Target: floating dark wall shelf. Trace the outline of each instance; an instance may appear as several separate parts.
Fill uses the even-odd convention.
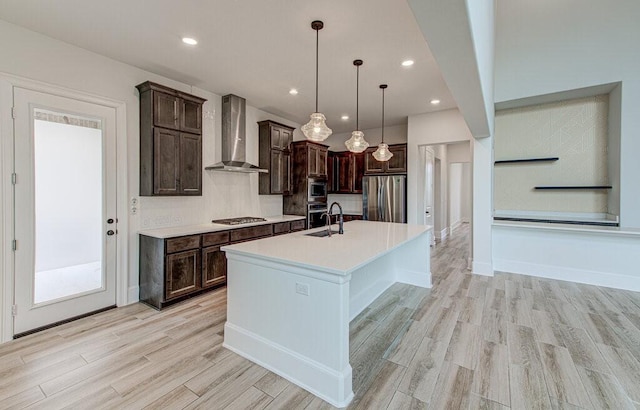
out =
[[[591,190],[606,189],[610,189],[613,187],[611,186],[536,186],[535,189],[538,190]]]
[[[553,162],[559,160],[559,157],[550,157],[546,158],[537,158],[521,159],[503,160],[495,161],[494,164],[501,164],[518,163],[539,162]]]

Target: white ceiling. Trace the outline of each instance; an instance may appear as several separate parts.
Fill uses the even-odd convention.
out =
[[[315,109],[315,32],[309,25],[315,19],[323,20],[326,26],[320,32],[319,110],[327,116],[327,123],[336,133],[352,131],[355,127],[356,70],[352,63],[357,57],[365,61],[360,71],[360,129],[379,128],[381,120],[381,83],[390,84],[385,94],[386,125],[404,124],[408,115],[452,108],[456,105],[431,54],[406,0],[100,0],[1,0],[0,17],[6,21],[160,75],[222,95],[232,93],[245,97],[250,105],[302,124],[308,122],[308,115]],[[195,37],[200,42],[196,47],[184,45],[180,39],[185,36]],[[416,63],[411,67],[401,67],[401,61],[411,58]],[[428,102],[435,98],[442,101],[437,108]],[[300,94],[291,97],[289,88],[297,88]],[[342,114],[350,115],[350,121],[340,120]]]

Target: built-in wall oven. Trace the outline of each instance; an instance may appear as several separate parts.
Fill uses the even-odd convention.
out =
[[[327,179],[309,178],[308,183],[308,202],[327,202]]]
[[[324,226],[326,225],[326,221],[322,214],[327,212],[327,206],[326,202],[322,203],[309,203],[308,206],[308,224],[307,222],[308,229]]]

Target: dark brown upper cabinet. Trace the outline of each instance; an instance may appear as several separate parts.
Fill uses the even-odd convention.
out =
[[[264,195],[268,195],[277,194],[286,195],[290,194],[291,188],[291,168],[292,164],[291,145],[293,138],[293,132],[294,128],[272,121],[267,120],[258,122],[259,130],[259,164],[260,168],[267,169],[270,173],[259,175],[259,194]]]
[[[207,100],[151,82],[146,82],[137,86],[140,93],[140,196],[161,196],[202,195],[202,105]]]
[[[327,178],[327,164],[328,146],[308,141],[297,141],[293,143],[294,165],[296,167],[304,167],[306,170],[306,177]]]
[[[348,152],[329,152],[329,159],[328,163],[330,168],[328,173],[332,176],[329,181],[330,188],[330,192],[335,193],[362,193],[362,179],[364,172],[364,163],[365,153],[352,153]]]
[[[389,151],[394,154],[389,161],[383,162],[378,161],[373,157],[373,153],[378,147],[369,148],[365,151],[364,166],[364,175],[373,174],[398,174],[407,172],[407,144],[395,144],[389,146]]]

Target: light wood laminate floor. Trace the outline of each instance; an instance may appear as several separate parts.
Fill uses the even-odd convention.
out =
[[[356,397],[350,407],[366,409],[530,409],[640,409],[640,295],[636,293],[504,273],[490,277],[470,275],[466,268],[469,234],[466,224],[433,250],[432,267],[434,286],[429,290],[398,284],[389,289],[351,323],[350,347]],[[331,406],[287,381],[221,347],[226,310],[226,291],[221,289],[158,312],[140,303],[116,309],[0,345],[0,408],[153,409],[238,409],[257,408],[280,409],[327,409]]]

